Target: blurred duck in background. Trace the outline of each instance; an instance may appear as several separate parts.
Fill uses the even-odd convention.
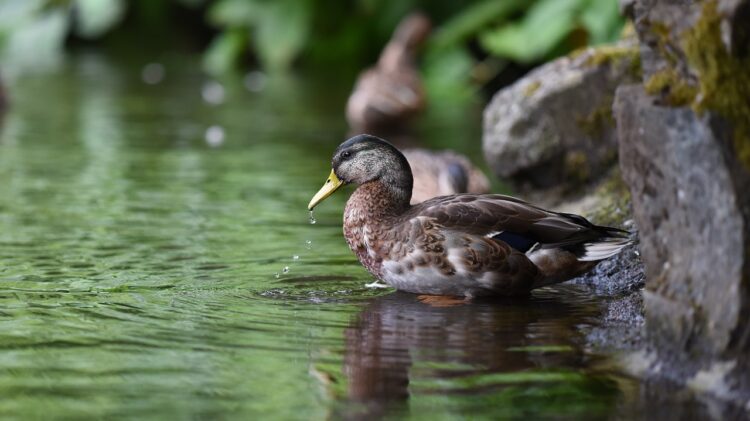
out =
[[[362,72],[347,103],[346,116],[351,129],[350,134],[366,133],[387,135],[401,146],[412,143],[413,139],[406,133],[409,121],[426,107],[425,93],[417,66],[417,53],[431,31],[431,21],[423,14],[416,12],[405,17],[398,25],[391,39],[385,47],[376,65]],[[414,174],[414,186],[411,203],[416,204],[436,196],[464,193],[489,193],[489,183],[484,174],[465,157],[452,151],[434,151],[412,148],[403,150]]]
[[[346,109],[346,116],[349,124],[355,132],[374,132],[391,131],[403,126],[414,116],[425,108],[425,94],[419,73],[416,67],[416,52],[427,38],[431,29],[430,19],[420,13],[412,13],[401,21],[382,53],[377,64],[361,73],[349,98]]]
[[[466,193],[486,194],[490,192],[490,184],[486,176],[465,157],[452,151],[430,151],[422,149],[404,149],[403,153],[410,165],[414,179],[412,194],[410,203],[414,205],[434,197]]]

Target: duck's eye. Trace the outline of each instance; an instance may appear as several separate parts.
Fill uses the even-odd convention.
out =
[[[352,155],[350,151],[345,151],[343,152],[342,152],[341,156],[343,159],[347,159],[351,157],[351,155]]]

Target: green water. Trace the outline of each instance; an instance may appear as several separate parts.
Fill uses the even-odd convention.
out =
[[[192,62],[168,57],[164,82],[151,86],[141,81],[141,64],[117,63],[92,54],[77,57],[52,74],[22,76],[11,80],[12,108],[4,117],[0,142],[0,416],[24,418],[114,418],[243,419],[261,415],[268,419],[376,418],[385,415],[421,419],[602,416],[612,411],[623,397],[622,380],[592,369],[600,358],[585,350],[580,327],[594,324],[600,310],[594,299],[570,286],[538,293],[529,300],[441,307],[424,304],[411,295],[364,288],[371,279],[348,250],[340,232],[340,217],[346,194],[339,194],[318,208],[315,225],[309,224],[306,203],[328,175],[330,153],[346,134],[342,113],[347,88],[290,77],[269,79],[259,93],[246,90],[241,77],[222,80],[226,98],[213,106],[200,97],[206,81]],[[449,145],[479,139],[479,114],[471,107],[445,116],[428,116],[419,129],[430,145]],[[208,146],[204,134],[211,125],[224,129],[223,144]],[[477,145],[458,148],[476,153]]]

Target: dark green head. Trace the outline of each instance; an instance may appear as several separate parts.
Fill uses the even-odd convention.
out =
[[[413,180],[411,169],[408,162],[401,152],[388,142],[372,135],[362,134],[351,138],[340,145],[334,153],[332,160],[332,172],[325,184],[307,207],[311,209],[318,203],[330,195],[343,184],[350,184],[361,185],[373,182],[380,182],[393,193],[396,200],[409,202],[411,195]]]
[[[412,178],[411,169],[408,162],[402,153],[387,141],[371,135],[363,134],[351,138],[340,145],[334,153],[332,160],[332,168],[341,181],[358,185],[377,180],[389,183],[406,184],[408,179],[409,188],[411,188]]]

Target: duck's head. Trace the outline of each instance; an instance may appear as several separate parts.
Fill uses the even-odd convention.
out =
[[[311,210],[345,184],[361,185],[376,182],[381,183],[393,196],[394,200],[409,202],[411,194],[413,181],[411,170],[408,162],[401,152],[388,142],[375,136],[363,134],[351,138],[340,145],[334,153],[332,160],[332,171],[321,189],[314,195],[307,208]]]

